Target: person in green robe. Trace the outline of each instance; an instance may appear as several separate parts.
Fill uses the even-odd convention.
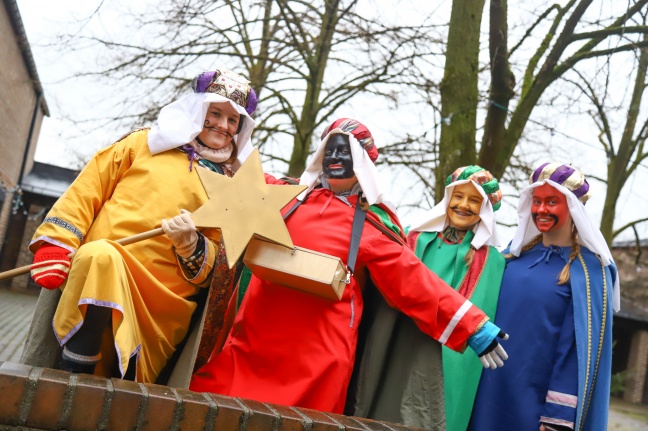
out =
[[[447,178],[444,199],[409,228],[408,242],[419,258],[436,274],[486,313],[491,320],[495,318],[500,286],[506,261],[494,245],[498,245],[496,237],[494,213],[501,205],[502,196],[498,182],[489,171],[475,165],[459,168]],[[477,388],[483,368],[492,365],[481,361],[471,350],[461,354],[452,351],[444,346],[442,350],[446,427],[448,431],[466,431],[469,422]],[[409,353],[414,357],[418,355],[415,351]]]

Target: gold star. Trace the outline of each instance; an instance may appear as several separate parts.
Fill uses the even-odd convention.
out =
[[[210,200],[192,213],[191,217],[197,227],[216,227],[221,230],[226,252],[228,264],[231,268],[241,255],[254,234],[291,248],[293,244],[281,214],[280,210],[307,187],[299,185],[266,185],[258,150],[255,149],[232,178],[217,174],[203,168],[198,169],[198,175]]]

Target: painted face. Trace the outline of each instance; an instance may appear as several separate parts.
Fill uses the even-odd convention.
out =
[[[472,182],[470,182],[454,187],[446,213],[449,219],[449,226],[462,230],[468,230],[473,228],[480,220],[480,213],[483,197]]]
[[[353,170],[353,160],[348,136],[343,134],[336,134],[329,137],[324,149],[323,166],[323,172],[326,179],[347,179],[352,178],[356,175]]]
[[[220,149],[230,144],[237,131],[240,120],[240,115],[229,102],[215,102],[210,104],[204,122],[204,126],[198,137],[205,146],[215,149]]]
[[[543,233],[559,230],[571,218],[566,197],[552,186],[548,184],[543,184],[542,186],[536,187],[533,191],[532,204],[531,213],[535,224],[539,231]]]

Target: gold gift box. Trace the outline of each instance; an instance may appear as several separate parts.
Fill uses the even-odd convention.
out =
[[[253,274],[264,280],[333,300],[340,300],[346,286],[348,273],[345,266],[339,258],[299,247],[290,248],[260,238],[254,237],[248,245],[243,261]]]

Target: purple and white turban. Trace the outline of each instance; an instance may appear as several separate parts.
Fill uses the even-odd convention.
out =
[[[580,170],[570,165],[566,165],[559,162],[545,163],[538,167],[533,173],[530,178],[531,184],[548,179],[570,190],[584,205],[591,196],[589,188],[589,184]]]
[[[190,143],[203,130],[205,117],[211,103],[229,103],[241,116],[242,126],[240,130],[234,137],[238,152],[238,159],[233,169],[237,169],[251,151],[251,135],[256,123],[251,116],[257,106],[257,97],[248,80],[236,73],[226,69],[218,69],[214,71],[204,72],[195,77],[191,84],[192,92],[165,106],[160,111],[156,125],[151,128],[148,137],[148,144],[152,155]]]
[[[531,210],[534,189],[545,184],[549,184],[566,197],[569,211],[578,232],[578,243],[600,256],[605,266],[614,262],[608,246],[599,228],[588,215],[584,204],[591,196],[588,183],[580,170],[572,166],[558,162],[541,164],[530,177],[530,184],[521,192],[518,208],[518,225],[509,249],[512,255],[519,256],[523,247],[535,237],[540,234],[532,219]],[[615,311],[620,310],[620,292],[619,277],[616,277],[613,293],[613,306]]]

